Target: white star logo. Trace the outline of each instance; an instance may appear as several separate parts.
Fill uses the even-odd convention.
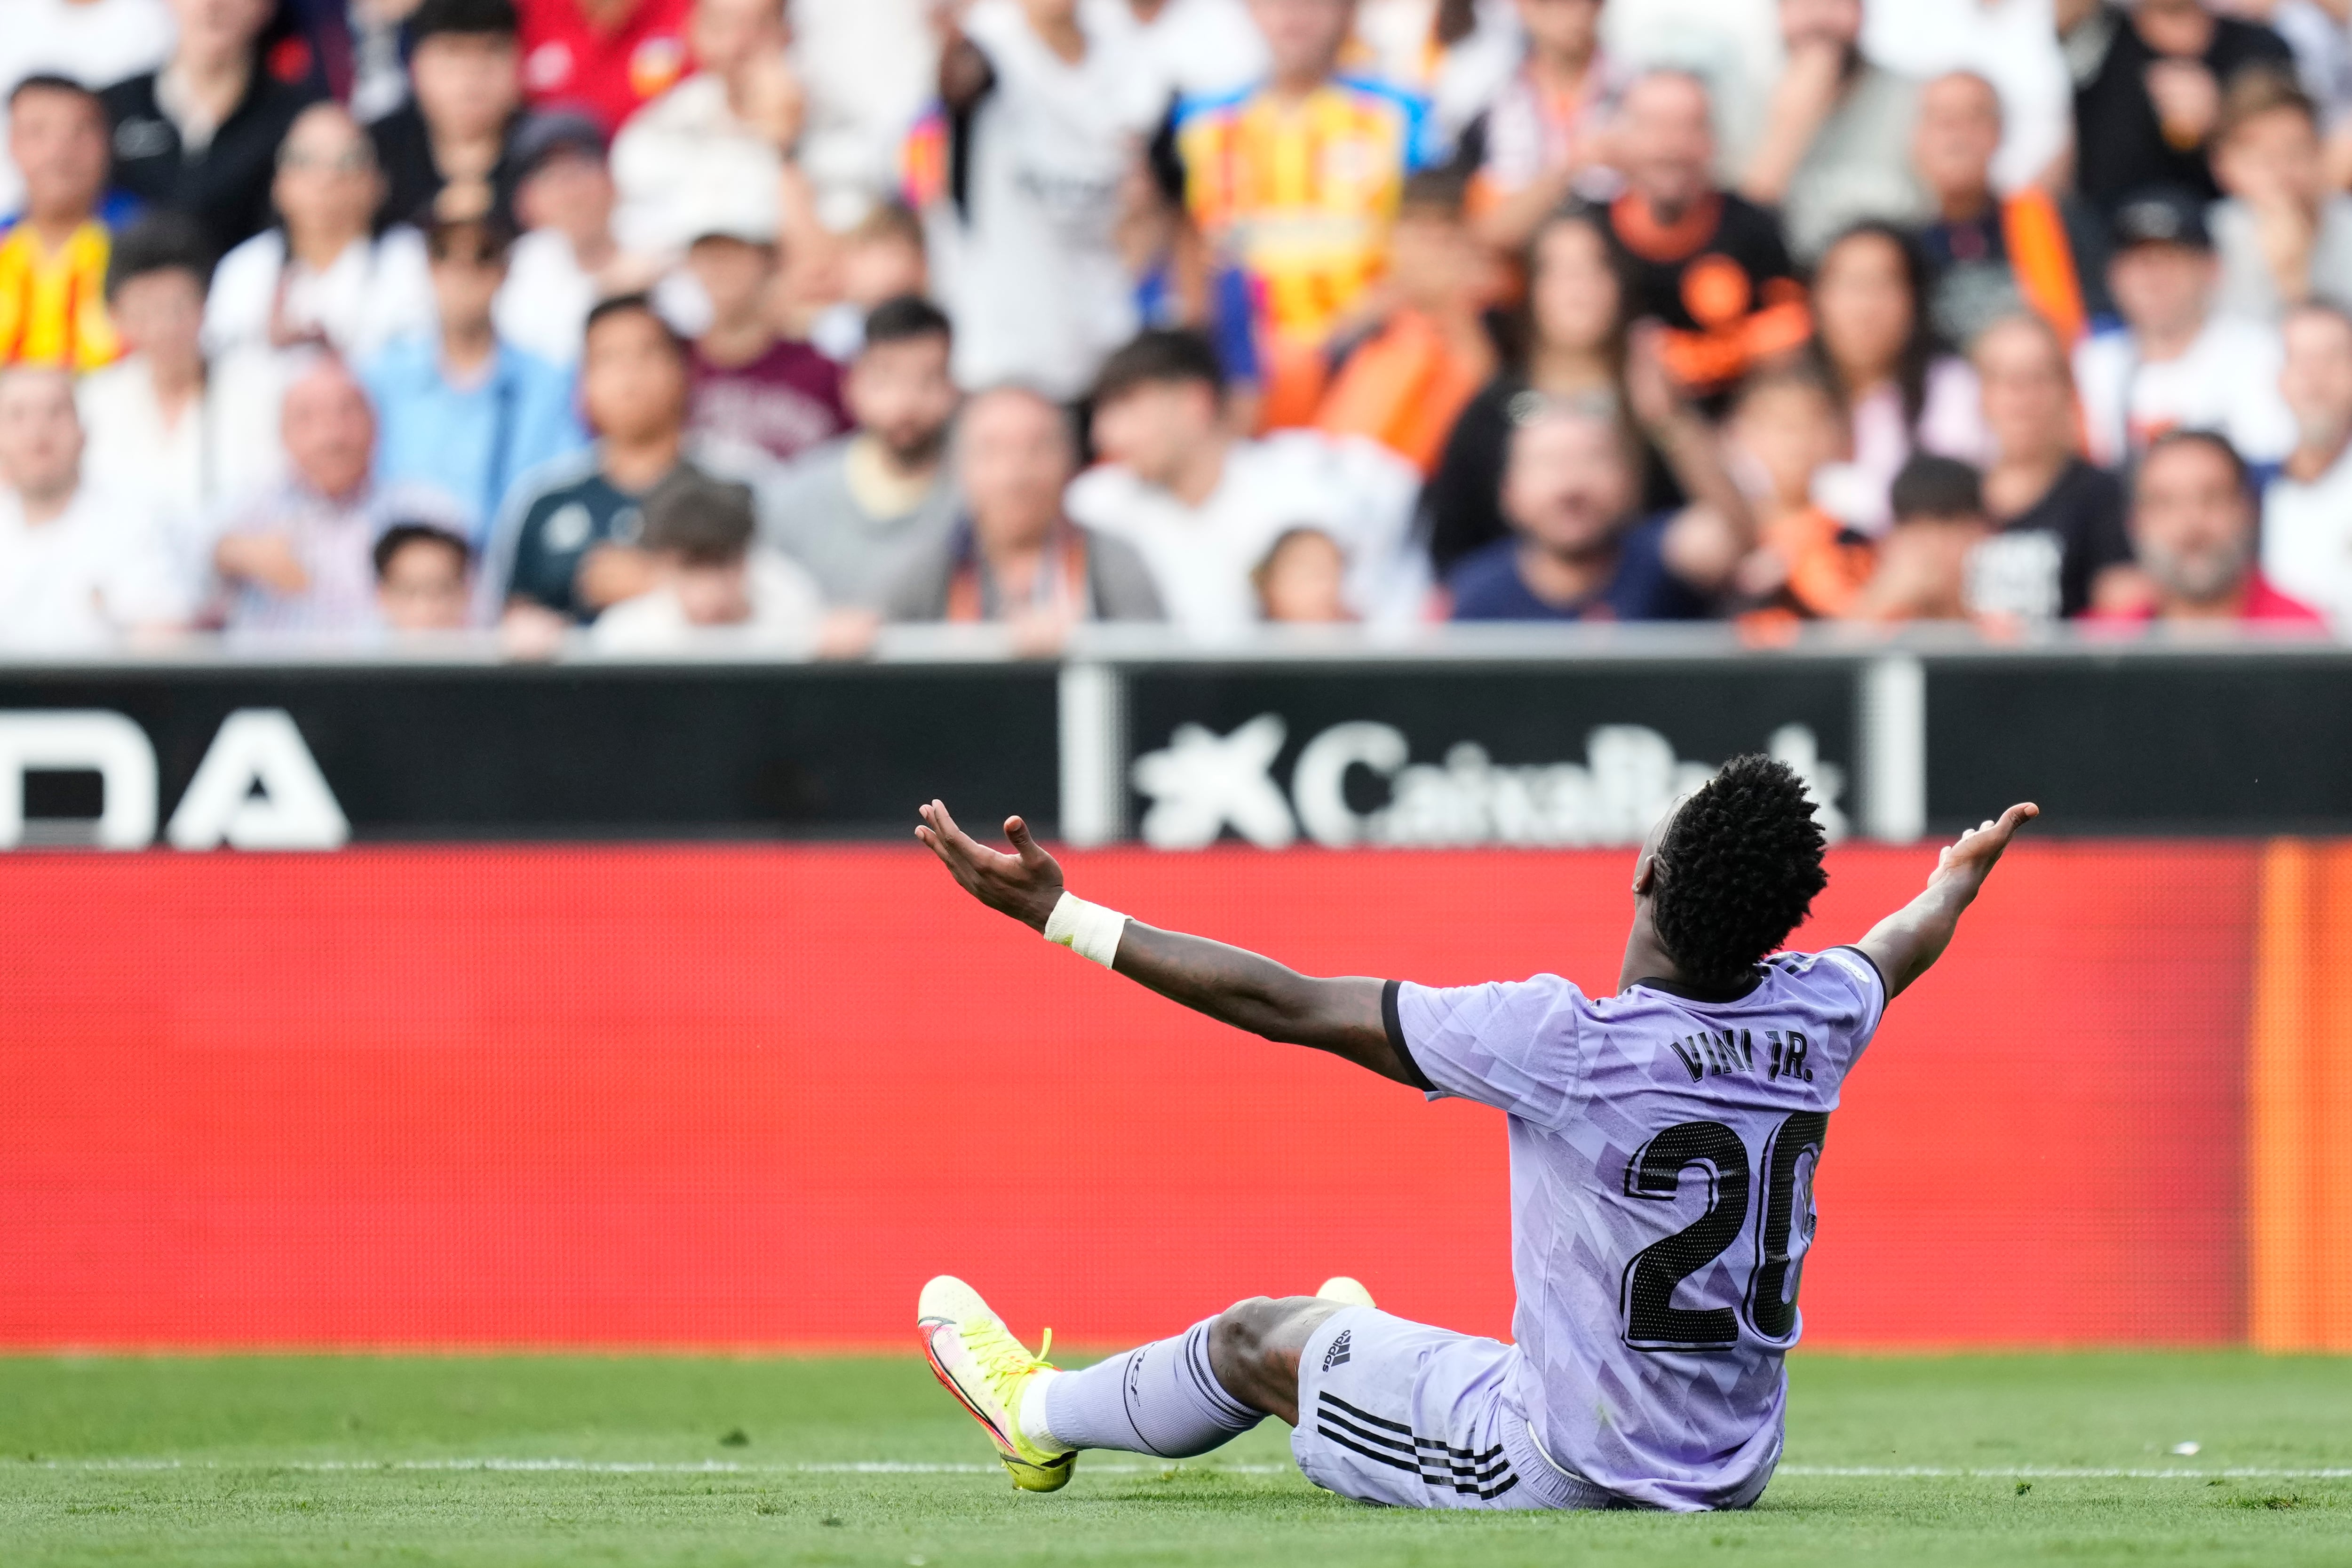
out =
[[[1192,849],[1215,842],[1228,823],[1251,843],[1267,850],[1286,847],[1296,840],[1298,832],[1289,805],[1269,773],[1287,733],[1281,716],[1266,712],[1222,738],[1196,723],[1177,727],[1167,749],[1137,758],[1131,772],[1135,789],[1153,801],[1139,826],[1144,842],[1158,849]]]

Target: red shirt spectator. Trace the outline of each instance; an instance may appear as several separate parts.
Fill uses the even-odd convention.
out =
[[[2129,531],[2148,589],[2143,602],[2095,610],[2092,619],[2113,625],[2154,622],[2189,624],[2256,623],[2321,630],[2326,622],[2315,611],[2269,586],[2253,565],[2257,514],[2245,465],[2224,437],[2205,432],[2179,431],[2158,438],[2140,463],[2134,492]]]
[[[692,0],[520,0],[523,89],[534,106],[562,103],[587,108],[602,120],[609,132],[624,122],[639,106],[668,89],[684,77],[690,62],[685,36]]]

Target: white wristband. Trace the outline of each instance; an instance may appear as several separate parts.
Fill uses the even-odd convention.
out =
[[[1117,911],[1083,900],[1065,890],[1050,915],[1043,934],[1048,942],[1067,947],[1078,955],[1108,969],[1112,967],[1128,917]]]

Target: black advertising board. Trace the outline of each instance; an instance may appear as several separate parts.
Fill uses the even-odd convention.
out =
[[[135,752],[134,725],[153,747],[151,818],[160,828],[177,816],[201,763],[240,739],[231,716],[285,716],[245,737],[277,745],[262,755],[300,775],[306,752],[354,840],[485,839],[850,838],[910,834],[918,805],[950,789],[984,821],[1019,808],[1050,826],[1057,808],[1055,672],[1049,667],[574,666],[351,666],[250,668],[228,665],[0,671],[0,754],[23,746],[10,738],[60,710],[112,723]],[[93,817],[102,805],[98,775],[70,747],[17,762],[27,817]],[[293,847],[309,847],[333,836],[296,833]]]

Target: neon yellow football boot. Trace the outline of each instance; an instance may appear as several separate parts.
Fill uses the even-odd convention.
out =
[[[1049,1492],[1065,1486],[1074,1471],[1076,1450],[1051,1452],[1035,1445],[1022,1431],[1018,1418],[1024,1393],[1037,1372],[1054,1370],[1044,1358],[1050,1348],[1050,1329],[1034,1356],[1014,1338],[973,1289],[955,1277],[942,1275],[929,1281],[919,1298],[919,1331],[928,1361],[939,1380],[987,1431],[1017,1489]]]
[[[1318,1299],[1352,1306],[1375,1308],[1374,1300],[1367,1288],[1352,1277],[1336,1276],[1326,1281],[1315,1293]]]

